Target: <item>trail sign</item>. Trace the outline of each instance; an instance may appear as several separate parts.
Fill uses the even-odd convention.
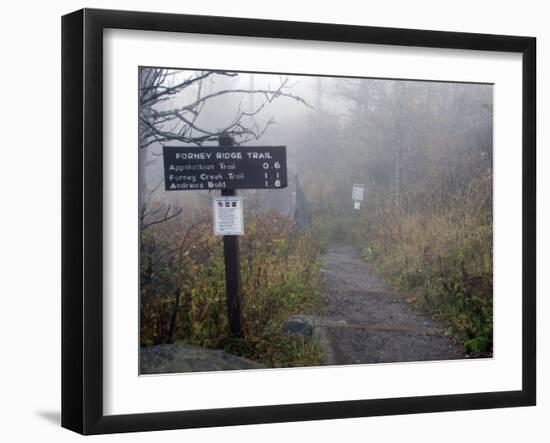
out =
[[[366,189],[365,185],[361,184],[353,184],[352,189],[352,199],[354,203],[354,209],[356,210],[360,210],[361,203],[364,199],[365,189]]]
[[[178,190],[198,190],[275,189],[286,188],[287,182],[286,146],[248,146],[244,147],[232,146],[200,147],[179,147],[163,146],[165,188],[167,191]]]
[[[352,200],[355,202],[359,202],[364,200],[364,197],[365,185],[361,184],[353,184],[352,191]]]
[[[166,191],[187,190],[221,190],[221,197],[213,199],[214,230],[217,235],[223,235],[224,251],[224,261],[226,273],[226,293],[229,334],[235,337],[242,336],[240,298],[240,268],[238,235],[243,235],[243,209],[242,198],[236,196],[236,189],[279,189],[287,187],[286,146],[248,146],[244,147],[234,146],[233,138],[228,134],[220,134],[219,139],[220,146],[210,147],[187,147],[163,146],[164,178]]]
[[[219,197],[213,199],[214,231],[216,235],[242,235],[244,232],[242,197],[235,196],[233,197]]]

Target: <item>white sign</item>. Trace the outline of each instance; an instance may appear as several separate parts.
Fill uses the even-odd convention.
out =
[[[354,203],[354,209],[356,210],[360,210],[360,202],[356,201]]]
[[[363,201],[364,197],[365,185],[361,184],[353,184],[352,191],[352,200],[355,201]]]
[[[214,231],[216,235],[241,235],[244,233],[243,212],[243,208],[242,197],[218,197],[213,199]]]

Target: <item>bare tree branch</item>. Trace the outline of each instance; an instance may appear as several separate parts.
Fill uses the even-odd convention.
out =
[[[147,223],[143,223],[141,228],[142,230],[143,231],[149,227],[158,224],[163,223],[178,216],[178,215],[182,213],[183,209],[179,209],[174,212],[175,213],[170,214],[171,205],[168,205],[165,212],[163,217],[157,220]]]
[[[235,77],[239,74],[222,71],[208,71],[195,73],[169,86],[165,85],[166,80],[169,75],[180,72],[154,68],[144,68],[140,80],[140,148],[145,148],[157,142],[177,141],[185,143],[200,145],[210,141],[215,141],[221,133],[228,133],[241,140],[237,140],[238,144],[253,139],[258,139],[274,121],[273,117],[263,126],[259,127],[254,119],[268,104],[279,98],[289,98],[306,106],[311,107],[305,100],[289,92],[292,87],[289,83],[288,78],[281,78],[280,83],[276,88],[245,89],[241,88],[224,89],[204,94],[202,83],[205,79],[213,83],[215,76]],[[259,95],[264,97],[264,102],[252,110],[244,111],[239,108],[234,118],[225,127],[213,128],[207,128],[198,124],[198,118],[202,111],[205,104],[225,95]],[[171,99],[192,87],[196,88],[194,100],[190,103],[168,109],[159,109],[159,105]],[[250,120],[245,124],[244,119]],[[173,123],[170,128],[166,125]]]
[[[232,88],[226,85],[219,90],[212,90],[217,78],[230,78],[237,77],[239,73],[223,71],[190,71],[155,68],[141,68],[139,78],[139,148],[143,150],[157,144],[172,142],[177,142],[199,146],[209,142],[217,141],[220,135],[226,133],[233,136],[237,144],[259,139],[275,121],[273,116],[259,126],[255,118],[271,103],[280,98],[286,98],[305,106],[311,107],[304,99],[291,93],[292,86],[287,77],[280,77],[277,86],[273,88],[269,85],[265,88]],[[145,178],[140,185],[143,190],[141,197],[140,219],[142,231],[152,226],[165,222],[178,216],[183,210],[173,210],[169,205],[166,209],[161,202],[155,207],[150,207],[152,196],[161,185],[162,181],[149,191],[145,190],[146,182]],[[200,120],[206,105],[226,96],[236,97],[236,110],[232,117],[219,127],[209,127],[208,123]],[[239,98],[245,96],[259,96],[263,98],[262,102],[253,109],[242,109]],[[153,156],[161,155],[152,151]]]

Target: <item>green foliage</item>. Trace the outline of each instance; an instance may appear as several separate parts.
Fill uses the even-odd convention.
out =
[[[363,252],[365,257],[373,266],[375,271],[385,276],[390,283],[413,296],[417,306],[424,309],[447,324],[458,340],[464,343],[465,352],[486,355],[492,354],[493,307],[492,288],[492,221],[487,209],[475,212],[473,208],[479,207],[479,198],[483,198],[486,190],[479,187],[489,186],[489,182],[476,182],[477,192],[467,195],[457,206],[450,206],[435,213],[422,213],[402,214],[384,218],[366,217],[363,223]]]
[[[481,85],[452,85],[441,83],[370,80],[350,84],[346,92],[353,107],[347,124],[342,122],[336,128],[346,143],[334,146],[334,154],[327,163],[312,169],[312,173],[322,177],[321,182],[314,176],[303,186],[307,190],[316,231],[323,245],[333,242],[351,244],[361,249],[363,256],[388,283],[407,294],[407,299],[414,300],[417,307],[425,310],[443,321],[456,339],[464,344],[465,351],[474,355],[491,355],[493,347],[492,248],[492,88]],[[367,184],[366,197],[359,210],[352,210],[351,191],[353,182]]]
[[[292,220],[276,212],[260,215],[247,214],[247,232],[240,240],[241,264],[241,304],[244,339],[230,339],[227,335],[227,311],[225,297],[225,278],[221,237],[214,236],[208,223],[202,223],[208,214],[198,213],[189,216],[186,222],[165,223],[150,232],[145,231],[142,237],[142,266],[141,341],[143,345],[171,342],[185,343],[204,347],[222,349],[261,362],[271,367],[299,366],[320,364],[321,353],[316,343],[310,338],[294,338],[282,333],[281,324],[292,314],[314,313],[319,308],[319,247],[309,234],[296,233]],[[151,278],[146,275],[153,256],[160,260],[159,271]],[[168,251],[173,252],[166,258]],[[174,325],[171,331],[172,317]]]
[[[249,336],[244,339],[229,339],[223,348],[228,352],[258,361],[269,367],[275,368],[282,367],[295,367],[316,366],[321,363],[322,354],[316,342],[307,337],[291,336],[281,332],[279,327],[273,322],[263,329],[261,335]]]
[[[241,237],[241,272],[244,339],[228,340],[227,335],[223,255],[221,239],[211,233],[209,211],[191,211],[187,206],[183,217],[153,226],[141,233],[141,341],[144,345],[180,341],[206,347],[223,348],[272,366],[310,365],[320,362],[320,352],[311,340],[290,337],[280,333],[281,322],[294,313],[314,313],[319,307],[319,254],[329,243],[349,243],[359,248],[372,267],[392,285],[410,294],[417,306],[445,322],[469,354],[492,355],[492,289],[492,86],[484,85],[366,79],[337,82],[334,93],[347,102],[348,110],[341,115],[337,108],[321,107],[300,123],[282,129],[282,139],[295,132],[288,143],[310,210],[311,229],[306,233],[297,233],[291,220],[276,213],[261,215],[247,214],[247,235]],[[368,185],[367,195],[358,212],[352,208],[351,194],[353,182]]]

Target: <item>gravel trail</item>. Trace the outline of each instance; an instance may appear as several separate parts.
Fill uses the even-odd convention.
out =
[[[323,266],[322,271],[324,283],[324,308],[322,316],[317,323],[318,336],[325,351],[325,365],[440,360],[464,358],[461,347],[452,342],[444,333],[442,326],[431,318],[408,305],[403,296],[388,289],[382,280],[371,273],[355,249],[349,246],[338,246],[334,245],[322,256]]]

